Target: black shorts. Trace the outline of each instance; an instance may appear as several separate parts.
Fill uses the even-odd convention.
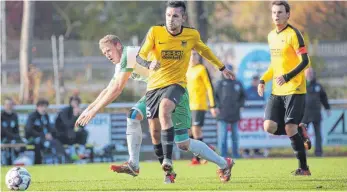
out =
[[[194,126],[198,126],[202,127],[204,124],[205,115],[206,111],[202,110],[193,110],[191,111],[192,117],[192,125]]]
[[[146,114],[148,119],[151,119],[158,118],[159,113],[159,109],[160,103],[163,98],[166,98],[174,102],[176,106],[180,103],[180,100],[186,91],[183,87],[177,84],[173,84],[163,88],[160,88],[148,91],[146,94]]]
[[[295,124],[299,125],[302,119],[304,114],[305,104],[305,94],[295,94],[291,95],[281,96],[272,95],[270,96],[266,105],[265,112],[265,120],[271,120],[277,123],[278,125],[277,131],[273,134],[278,135],[286,135],[285,126],[287,124]]]

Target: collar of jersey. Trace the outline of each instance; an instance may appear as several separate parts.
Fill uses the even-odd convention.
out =
[[[291,25],[287,24],[286,27],[285,27],[280,31],[278,32],[276,28],[276,33],[278,34],[285,30],[286,29]]]
[[[180,35],[183,31],[183,28],[185,27],[181,26],[181,29],[179,33],[178,34],[174,34],[170,33],[165,24],[165,28],[168,33],[172,36],[176,36]]]

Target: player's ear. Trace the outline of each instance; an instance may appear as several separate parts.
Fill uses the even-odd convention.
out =
[[[116,44],[116,48],[119,50],[123,49],[122,48],[122,44],[118,42]]]
[[[186,22],[188,17],[187,14],[188,13],[184,13],[182,17],[183,18],[183,22]]]

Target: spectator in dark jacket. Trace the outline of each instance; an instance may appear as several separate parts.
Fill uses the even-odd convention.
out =
[[[72,96],[69,100],[69,106],[63,109],[59,112],[55,122],[55,127],[58,132],[58,139],[64,144],[70,145],[69,146],[69,154],[72,159],[76,159],[78,158],[76,153],[74,144],[79,144],[79,156],[83,156],[84,151],[86,142],[87,142],[88,132],[83,128],[85,127],[78,127],[76,131],[74,127],[75,123],[82,111],[80,107],[79,106],[81,102],[80,98],[77,96]]]
[[[6,144],[26,143],[25,142],[20,136],[19,132],[19,128],[18,115],[13,110],[13,106],[14,106],[13,102],[11,98],[5,98],[4,101],[4,108],[2,112],[1,113],[1,143]],[[23,149],[21,148],[8,148],[3,151],[2,152],[1,156],[2,158],[2,162],[7,165],[11,165],[13,160],[14,160]]]
[[[318,83],[316,79],[315,74],[312,68],[310,68],[305,71],[306,75],[307,85],[307,91],[305,103],[305,109],[304,116],[302,120],[302,123],[307,124],[312,123],[314,128],[315,134],[315,155],[318,156],[322,156],[323,152],[322,147],[321,122],[322,117],[321,114],[321,105],[323,105],[329,117],[331,113],[330,108],[330,104],[329,106],[327,95],[323,87],[320,83]]]
[[[42,164],[42,156],[41,154],[42,150],[52,150],[49,152],[55,153],[59,150],[62,151],[60,142],[54,139],[55,130],[51,126],[47,112],[47,109],[49,104],[47,100],[42,99],[37,102],[36,106],[36,110],[29,115],[25,128],[26,137],[29,143],[35,145],[35,164]]]
[[[19,134],[19,130],[18,115],[13,110],[13,103],[12,99],[8,98],[5,98],[4,103],[4,109],[1,113],[1,143],[5,143],[22,142],[22,140]]]
[[[231,124],[232,138],[232,152],[233,158],[239,158],[238,135],[238,122],[240,119],[240,110],[244,105],[245,99],[245,95],[243,87],[241,83],[236,80],[226,79],[222,76],[222,80],[219,81],[216,88],[216,102],[219,109],[219,114],[217,118],[218,120],[218,146],[222,156],[226,158],[228,149],[227,143],[227,139],[228,125]],[[228,69],[232,70],[231,65],[227,65]]]

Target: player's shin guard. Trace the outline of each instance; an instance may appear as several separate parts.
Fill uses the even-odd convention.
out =
[[[162,130],[161,133],[161,140],[163,148],[163,151],[164,159],[172,159],[173,146],[174,138],[174,127],[172,127],[166,130]]]
[[[202,157],[202,158],[212,162],[218,165],[220,169],[223,169],[227,167],[227,163],[225,159],[220,156],[216,153],[209,147],[204,143],[198,140],[190,139],[190,142],[188,150],[194,154],[194,155]]]
[[[292,147],[295,153],[297,158],[299,161],[299,167],[304,170],[308,170],[306,155],[306,154],[302,137],[298,133],[291,137],[290,138]]]
[[[155,154],[157,157],[160,163],[161,164],[162,164],[164,159],[163,152],[162,144],[160,143],[158,144],[154,144],[154,150]]]
[[[140,120],[133,119],[129,118],[127,118],[127,132],[126,130],[128,148],[129,156],[130,157],[129,160],[130,161],[137,167],[139,166],[139,158],[142,140],[142,132]]]

